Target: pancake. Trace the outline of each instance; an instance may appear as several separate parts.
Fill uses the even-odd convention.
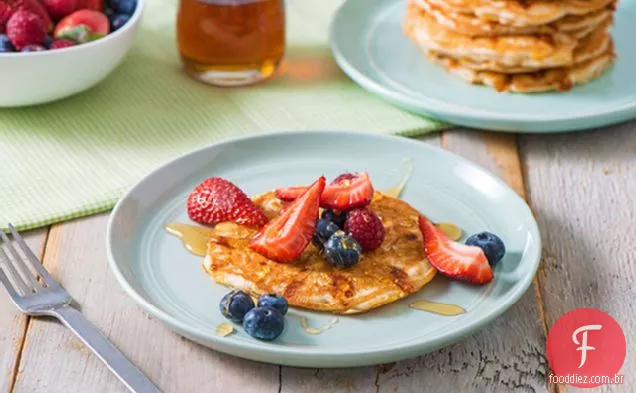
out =
[[[418,46],[427,51],[431,51],[454,58],[466,58],[478,63],[480,62],[493,61],[511,68],[517,67],[532,68],[559,67],[571,65],[573,61],[573,54],[578,42],[577,38],[564,33],[559,33],[552,35],[517,35],[472,37],[456,33],[446,29],[442,26],[430,15],[424,12],[420,12],[417,17],[407,16],[403,25],[404,33]]]
[[[364,312],[396,301],[418,291],[434,277],[436,272],[424,255],[422,237],[418,224],[419,212],[405,202],[376,192],[369,207],[381,218],[386,230],[386,237],[381,247],[373,251],[363,253],[359,264],[347,269],[338,269],[326,262],[311,243],[294,263],[284,264],[270,260],[250,249],[248,243],[255,233],[254,229],[231,223],[220,223],[213,230],[204,264],[204,268],[215,281],[233,288],[239,288],[255,296],[267,293],[275,293],[286,297],[290,305],[340,314],[351,314]],[[256,204],[262,207],[269,217],[275,216],[283,207],[283,203],[270,192],[253,199]]]
[[[571,67],[554,68],[536,72],[513,74],[474,70],[461,65],[457,60],[443,55],[430,52],[428,56],[430,60],[439,65],[470,83],[486,85],[491,87],[500,92],[533,93],[552,91],[566,91],[577,85],[584,84],[602,75],[613,64],[615,56],[612,43],[609,48],[602,54],[578,65]]]
[[[614,4],[615,0],[561,0],[557,1],[551,0],[426,0],[427,3],[437,7],[445,12],[450,13],[474,15],[482,21],[499,23],[503,25],[518,26],[538,26],[548,24],[567,16],[585,15],[605,8]],[[424,0],[415,0],[418,5],[423,7]]]
[[[613,4],[602,9],[581,15],[567,15],[548,24],[520,26],[509,25],[483,20],[473,14],[466,14],[446,11],[438,6],[432,4],[430,0],[420,0],[416,5],[414,1],[409,2],[410,14],[414,17],[423,11],[434,17],[439,25],[446,29],[459,34],[471,36],[523,35],[528,34],[544,34],[571,33],[576,36],[583,37],[602,24],[611,21],[613,16]]]
[[[580,64],[604,54],[612,44],[612,40],[607,30],[609,28],[609,24],[606,26],[602,26],[578,43],[573,53],[572,63],[569,66]],[[479,71],[490,71],[506,73],[525,73],[538,71],[542,67],[511,67],[496,61],[474,61],[469,58],[457,58],[456,60],[460,66]],[[550,68],[552,65],[548,65],[546,68]]]

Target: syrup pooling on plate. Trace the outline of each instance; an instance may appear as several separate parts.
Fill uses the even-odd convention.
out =
[[[397,184],[383,191],[383,194],[395,198],[399,198],[405,187],[412,173],[413,169],[413,157],[407,157],[402,161],[406,166],[406,172],[402,180]],[[447,222],[441,222],[434,224],[442,231],[453,240],[455,241],[459,240],[462,236],[462,230],[457,226],[451,223]]]
[[[165,228],[167,232],[181,239],[186,248],[195,255],[200,256],[206,256],[207,250],[207,243],[211,234],[213,229],[199,226],[173,222],[166,225]]]
[[[299,317],[300,324],[303,329],[306,333],[315,335],[320,334],[325,331],[329,329],[339,321],[339,317],[334,317],[325,325],[318,328],[312,327],[310,326],[307,318],[303,316]]]
[[[457,305],[451,304],[447,304],[434,302],[427,300],[419,300],[409,304],[409,307],[415,309],[429,312],[444,316],[453,316],[465,313],[466,311],[465,309]]]
[[[234,328],[231,324],[227,323],[222,323],[217,326],[216,331],[217,336],[224,337],[229,335],[233,333],[234,332]]]
[[[406,157],[403,162],[406,166],[406,171],[405,175],[401,181],[397,184],[383,191],[385,195],[396,198],[399,198],[407,183],[412,173],[413,169],[413,157]]]

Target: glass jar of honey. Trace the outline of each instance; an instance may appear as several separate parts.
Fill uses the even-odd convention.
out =
[[[285,21],[284,0],[181,0],[177,21],[177,36],[179,49],[186,72],[194,78],[213,85],[222,86],[241,86],[255,83],[268,78],[274,73],[283,57],[285,48]]]

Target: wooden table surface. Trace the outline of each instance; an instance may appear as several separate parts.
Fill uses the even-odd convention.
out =
[[[46,267],[68,290],[88,317],[166,393],[211,392],[503,392],[571,392],[578,389],[547,384],[548,367],[545,355],[546,330],[561,314],[578,307],[596,307],[608,312],[621,324],[627,339],[627,358],[623,366],[624,385],[604,386],[593,391],[636,392],[636,310],[633,302],[636,297],[636,122],[585,133],[520,136],[464,130],[451,130],[423,138],[422,142],[441,146],[477,162],[502,178],[531,205],[538,221],[543,241],[543,259],[534,284],[517,304],[477,334],[454,345],[418,358],[380,366],[349,369],[303,369],[262,364],[217,353],[183,339],[146,314],[120,289],[107,265],[105,245],[106,213],[29,232],[29,244],[38,251]],[[3,293],[0,297],[0,393],[126,392],[124,388],[70,332],[55,321],[21,316]]]

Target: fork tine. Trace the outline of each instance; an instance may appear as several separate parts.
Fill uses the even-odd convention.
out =
[[[0,230],[0,237],[5,244],[6,244],[9,251],[13,256],[18,269],[22,275],[23,280],[25,277],[32,289],[37,290],[42,288],[42,285],[38,283],[37,278],[31,271],[27,266],[22,257],[18,253],[4,232]]]
[[[13,278],[18,291],[25,295],[32,292],[26,283],[17,271],[8,257],[4,250],[0,246],[0,261],[5,262],[0,266],[4,265],[6,269]]]
[[[9,223],[8,226],[13,237],[18,243],[21,248],[31,263],[42,279],[48,287],[56,287],[60,285],[53,279],[37,257],[28,246],[24,240],[11,223]]]
[[[5,289],[8,293],[12,300],[17,304],[20,298],[20,294],[18,294],[9,280],[1,268],[0,269],[0,283],[2,283]]]

